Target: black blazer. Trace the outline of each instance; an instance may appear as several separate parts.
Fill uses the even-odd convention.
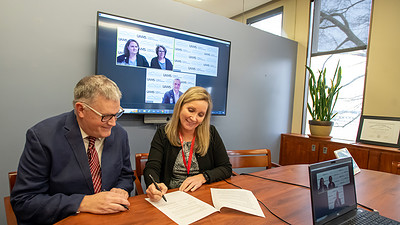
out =
[[[155,58],[152,58],[150,67],[153,68],[161,69],[161,68],[158,61],[158,57],[153,57]],[[173,66],[170,60],[166,58],[165,57],[166,69],[167,70],[173,70]]]
[[[144,171],[144,177],[147,188],[152,182],[148,175],[151,174],[157,182],[162,182],[168,187],[172,176],[173,168],[177,157],[182,148],[173,146],[170,143],[165,132],[165,125],[158,128],[151,143],[151,146],[148,159]],[[229,160],[224,144],[215,127],[211,125],[210,128],[210,144],[207,153],[203,157],[196,153],[195,155],[199,165],[199,172],[201,173],[205,172],[209,175],[210,183],[218,181],[230,177],[232,173],[232,166]]]
[[[143,55],[137,54],[136,58],[137,64],[137,66],[148,67],[149,67],[149,64],[147,60]],[[125,62],[127,65],[129,62],[129,57],[128,57],[124,55],[121,55],[117,57],[117,63],[121,63]]]

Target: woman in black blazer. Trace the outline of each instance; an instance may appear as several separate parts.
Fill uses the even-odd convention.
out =
[[[145,57],[139,54],[139,46],[138,42],[132,39],[129,39],[125,45],[124,50],[124,54],[117,57],[117,63],[122,65],[137,66],[145,67],[149,67],[149,63]]]
[[[153,138],[149,155],[144,171],[144,175],[147,188],[146,192],[149,198],[154,201],[159,201],[169,188],[179,188],[179,190],[184,192],[197,190],[204,183],[210,183],[231,177],[232,169],[224,144],[215,127],[210,125],[210,121],[212,104],[211,97],[207,91],[201,87],[192,87],[187,90],[179,99],[175,105],[172,117],[168,124],[159,128]],[[150,174],[158,184],[161,191],[158,191],[152,182]]]

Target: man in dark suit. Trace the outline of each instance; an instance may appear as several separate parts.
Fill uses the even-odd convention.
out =
[[[164,94],[164,95],[162,103],[173,104],[175,104],[179,98],[183,93],[180,90],[179,92],[180,86],[181,84],[180,79],[174,79],[173,84],[173,89],[172,89]]]
[[[18,166],[16,183],[11,194],[11,203],[19,224],[52,224],[71,215],[81,212],[88,212],[98,214],[105,214],[125,211],[130,204],[127,199],[133,188],[134,178],[130,161],[130,150],[127,132],[115,121],[122,115],[123,110],[120,106],[121,92],[115,83],[102,75],[95,75],[82,78],[74,88],[74,110],[45,120],[35,125],[27,131],[25,147]]]

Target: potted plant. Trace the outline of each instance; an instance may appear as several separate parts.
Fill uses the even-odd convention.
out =
[[[333,113],[334,108],[338,98],[339,90],[343,87],[340,84],[342,76],[342,72],[341,67],[338,62],[335,72],[332,79],[327,84],[326,77],[326,68],[324,67],[318,71],[318,75],[317,77],[310,67],[306,66],[307,69],[310,74],[309,81],[309,93],[311,98],[311,102],[308,102],[307,105],[308,110],[312,117],[312,120],[309,120],[311,136],[324,137],[330,138],[329,136],[333,126],[332,118],[338,113]]]

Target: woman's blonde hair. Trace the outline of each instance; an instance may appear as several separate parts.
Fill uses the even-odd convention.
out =
[[[210,94],[203,88],[196,86],[188,89],[178,100],[174,107],[174,111],[171,120],[166,124],[165,130],[167,137],[169,141],[172,145],[177,147],[181,146],[179,135],[179,129],[181,125],[180,118],[180,114],[184,105],[193,101],[197,101],[199,100],[208,102],[208,106],[203,122],[196,127],[195,133],[196,137],[194,145],[195,152],[203,156],[207,153],[210,141],[210,121],[212,106],[212,102]]]

